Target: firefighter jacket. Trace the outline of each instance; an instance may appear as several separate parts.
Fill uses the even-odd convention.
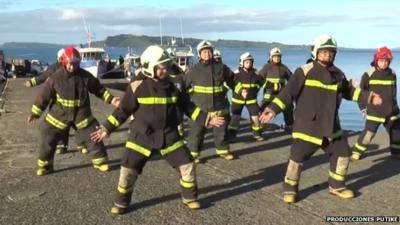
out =
[[[79,68],[73,73],[67,73],[63,68],[59,68],[47,81],[37,96],[31,111],[32,116],[39,117],[49,104],[48,112],[45,118],[46,121],[55,127],[60,129],[64,129],[73,124],[78,129],[82,129],[88,126],[94,119],[91,111],[89,93],[91,93],[102,99],[107,103],[110,103],[113,98],[111,94],[106,88],[102,86],[97,78],[93,77],[90,73],[83,69]]]
[[[186,88],[184,78],[183,79],[184,74],[182,70],[174,63],[171,68],[171,73],[169,74],[169,78],[170,80],[176,87],[180,92],[185,91],[186,91]]]
[[[271,95],[275,95],[279,93],[286,84],[290,77],[292,73],[285,65],[281,63],[277,64],[270,62],[269,62],[259,71],[259,75],[260,75],[265,78],[266,81],[264,85],[264,100],[265,98],[267,100],[271,98]]]
[[[242,87],[239,85],[235,88],[235,80],[234,74],[225,64],[212,60],[207,63],[201,62],[193,66],[193,67],[184,78],[188,91],[191,95],[191,100],[199,107],[206,112],[226,112],[222,114],[229,114],[229,103],[226,94],[227,90],[224,86],[224,82],[232,89],[237,93],[240,93]]]
[[[359,88],[354,88],[346,78],[343,72],[334,65],[324,67],[315,61],[308,64],[304,65],[297,69],[290,79],[286,87],[281,92],[268,106],[273,111],[277,113],[283,110],[294,101],[296,105],[294,115],[295,119],[294,123],[292,136],[296,139],[301,139],[321,146],[323,138],[336,138],[342,134],[338,115],[338,111],[342,98],[359,102],[368,102],[370,99],[370,93]]]
[[[249,72],[245,71],[243,68],[239,68],[237,72],[236,74],[235,72],[235,82],[236,86],[239,85],[244,89],[248,90],[247,98],[245,100],[240,94],[233,92],[232,102],[238,104],[253,104],[257,103],[257,95],[260,87],[262,87],[265,82],[265,79],[261,76],[256,74],[256,70],[254,70],[254,69]]]
[[[152,149],[175,150],[182,146],[183,142],[178,132],[177,127],[180,121],[177,115],[177,110],[181,110],[190,118],[198,123],[205,125],[208,121],[208,115],[190,101],[190,98],[186,92],[180,92],[169,79],[161,80],[158,81],[139,74],[128,87],[121,101],[120,107],[115,110],[107,119],[104,126],[110,133],[120,126],[130,115],[134,115],[134,119],[130,125],[130,135],[126,147],[139,152],[146,156],[150,156]]]
[[[361,88],[367,91],[372,91],[380,95],[382,99],[382,105],[376,106],[370,104],[360,103],[359,106],[361,110],[366,109],[367,116],[366,119],[372,121],[384,123],[389,116],[389,119],[394,120],[400,118],[397,114],[399,113],[397,102],[396,94],[397,90],[396,86],[397,84],[396,79],[396,75],[393,70],[389,68],[384,71],[378,71],[375,67],[371,67],[368,71],[364,73],[361,80],[360,87]]]
[[[43,83],[53,74],[60,68],[60,64],[58,62],[51,64],[47,69],[47,70],[42,73],[38,76],[30,79],[31,87],[37,86]]]

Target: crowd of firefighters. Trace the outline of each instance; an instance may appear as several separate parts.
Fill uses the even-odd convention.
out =
[[[30,124],[45,114],[40,127],[41,139],[36,175],[41,176],[54,172],[54,156],[67,150],[70,127],[75,129],[78,146],[82,153],[91,153],[93,167],[102,172],[109,170],[106,148],[102,141],[129,119],[129,133],[121,163],[120,175],[111,214],[122,214],[130,204],[135,183],[148,159],[157,152],[179,173],[182,203],[191,209],[201,208],[197,193],[196,164],[201,163],[201,152],[206,130],[212,128],[216,154],[226,160],[233,160],[235,156],[228,146],[238,133],[243,106],[248,109],[254,140],[263,141],[261,125],[270,121],[280,112],[284,112],[285,129],[291,131],[293,140],[283,183],[284,187],[283,200],[287,203],[294,203],[297,199],[299,182],[304,162],[320,148],[328,153],[330,165],[329,174],[329,192],[341,198],[353,198],[355,193],[344,185],[350,160],[360,160],[382,123],[390,134],[390,149],[393,157],[400,158],[400,116],[396,98],[396,75],[389,66],[393,58],[391,51],[386,47],[379,48],[374,54],[370,69],[363,74],[360,84],[347,80],[343,72],[334,63],[338,45],[332,36],[322,35],[316,38],[311,49],[311,59],[292,73],[282,62],[282,54],[279,48],[271,49],[267,64],[258,72],[254,67],[254,58],[248,51],[240,56],[238,69],[234,72],[220,60],[220,54],[209,41],[201,41],[197,47],[199,62],[184,74],[175,63],[173,56],[158,45],[150,46],[141,54],[139,72],[131,81],[122,97],[114,96],[92,75],[79,67],[80,53],[72,47],[63,48],[57,53],[58,62],[41,75],[26,82],[26,86],[31,87],[44,83],[32,107],[31,113],[27,120]],[[341,129],[338,111],[342,98],[357,102],[366,119],[365,128],[354,146],[350,148],[346,137]],[[114,110],[101,125],[92,114],[89,94],[93,94],[113,106]],[[182,128],[184,114],[188,117],[188,133],[185,142]],[[259,90],[263,90],[263,100],[260,106],[257,98]],[[228,100],[227,92],[230,88],[232,92],[231,104]]]

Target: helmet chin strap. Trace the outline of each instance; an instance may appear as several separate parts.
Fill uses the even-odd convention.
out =
[[[322,65],[326,67],[334,65],[333,64],[336,56],[336,52],[335,52],[332,58],[332,60],[328,61],[329,62],[323,61],[318,59],[318,55],[317,57],[317,60],[316,61]]]
[[[214,59],[210,58],[209,60],[205,60],[201,59],[200,60],[202,63],[207,64],[212,63],[210,62]]]
[[[318,60],[317,61],[317,62],[326,67],[333,65],[333,62],[334,60],[329,61],[329,62]]]
[[[76,70],[75,68],[75,70],[71,72],[72,71],[66,70],[68,69],[64,67],[64,71],[68,74],[71,75],[75,74]]]

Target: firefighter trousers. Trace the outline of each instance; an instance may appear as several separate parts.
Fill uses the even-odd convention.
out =
[[[361,157],[365,152],[368,146],[374,137],[380,125],[383,124],[385,128],[389,135],[390,141],[390,150],[391,154],[396,156],[400,155],[400,119],[393,120],[393,121],[388,118],[384,123],[374,121],[366,120],[365,128],[362,132],[353,148],[353,153]]]
[[[42,121],[40,128],[41,138],[41,143],[39,152],[38,167],[48,169],[53,169],[53,161],[56,148],[58,142],[68,134],[69,129],[61,129],[57,128],[50,124],[46,121]],[[95,118],[89,125],[82,129],[77,129],[76,136],[82,141],[92,154],[92,161],[93,165],[100,165],[105,163],[108,159],[106,150],[103,142],[95,143],[90,140],[90,134],[96,130],[96,126],[100,125]]]
[[[288,164],[283,186],[284,186],[284,193],[292,193],[296,194],[298,191],[298,186],[303,165],[303,162],[307,160],[320,148],[321,148],[328,154],[330,163],[329,178],[328,182],[330,187],[334,189],[340,189],[345,187],[345,178],[349,164],[351,151],[346,138],[345,137],[341,137],[331,141],[329,141],[325,137],[322,146],[309,142],[298,139],[294,139],[292,145]]]
[[[205,126],[197,124],[193,121],[189,120],[189,128],[190,128],[188,136],[188,147],[193,157],[199,156],[204,141],[205,133],[207,129]],[[218,127],[213,127],[214,145],[215,143],[216,151],[217,155],[224,155],[230,153],[229,148],[228,135],[227,130],[229,118],[229,115],[223,115],[225,120],[224,124]]]
[[[66,131],[65,135],[58,141],[56,148],[62,148],[66,150],[68,149],[69,139],[70,134],[70,130],[71,126],[69,126]],[[76,128],[72,127],[75,131],[75,140],[78,147],[79,148],[85,145],[84,144],[79,138],[79,135],[77,135]]]
[[[253,134],[256,135],[260,136],[262,132],[262,130],[261,126],[259,122],[259,118],[260,108],[258,104],[257,103],[253,104],[244,104],[232,103],[231,106],[231,111],[232,115],[230,123],[228,127],[228,131],[235,136],[236,136],[236,134],[239,129],[240,120],[242,111],[245,106],[248,109],[249,115],[251,121]]]
[[[139,174],[141,174],[143,168],[152,155],[158,151],[170,165],[177,170],[180,177],[179,181],[181,188],[182,201],[186,203],[197,200],[197,188],[195,170],[195,165],[189,151],[188,150],[182,140],[181,140],[163,149],[148,149],[137,144],[132,141],[128,141],[126,147],[122,160],[119,180],[114,202],[115,205],[121,208],[125,208],[128,207],[131,201],[134,185]]]

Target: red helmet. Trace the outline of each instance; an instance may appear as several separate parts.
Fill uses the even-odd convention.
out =
[[[391,50],[385,46],[378,48],[375,53],[374,55],[374,59],[375,65],[377,61],[382,58],[385,58],[389,60],[389,63],[393,58],[393,56]]]
[[[74,48],[72,47],[68,47],[66,48],[65,48],[63,53],[61,56],[61,63],[64,67],[65,66],[69,63],[70,63],[77,67],[79,66],[81,59],[79,52]]]

